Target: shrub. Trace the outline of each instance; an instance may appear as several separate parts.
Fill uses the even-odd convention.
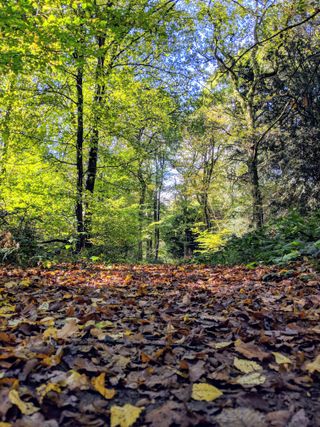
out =
[[[248,264],[252,265],[260,263],[271,264],[284,264],[307,257],[317,260],[320,256],[320,211],[316,211],[308,216],[302,216],[296,212],[291,212],[285,217],[270,222],[261,229],[247,233],[240,237],[234,236],[230,236],[226,241],[223,248],[219,250],[207,248],[201,252],[197,258],[201,262],[208,262],[214,264],[224,264],[228,265],[239,264]]]

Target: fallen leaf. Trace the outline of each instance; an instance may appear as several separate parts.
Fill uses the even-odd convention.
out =
[[[68,372],[68,374],[67,378],[59,383],[63,386],[67,386],[68,387],[72,390],[78,389],[82,390],[86,390],[90,388],[90,383],[88,378],[85,374],[81,374],[76,371],[72,370]]]
[[[185,415],[182,411],[183,407],[182,405],[172,401],[169,401],[161,406],[147,413],[146,418],[146,422],[153,427],[169,427],[173,424],[179,426],[182,424],[183,418]]]
[[[45,420],[44,416],[40,413],[39,412],[29,416],[24,416],[20,419],[15,422],[14,427],[59,427],[59,425],[57,421],[53,419]]]
[[[206,372],[205,367],[205,362],[203,361],[199,361],[194,365],[190,365],[189,368],[189,378],[191,382],[195,382],[199,380],[205,373]]]
[[[257,411],[249,408],[238,408],[234,409],[224,409],[221,414],[214,418],[216,420],[220,427],[267,427],[267,423],[266,423],[264,415]]]
[[[57,331],[57,337],[60,339],[64,339],[64,340],[71,337],[71,336],[75,334],[79,331],[79,327],[75,319],[69,319],[63,327],[62,329]]]
[[[256,362],[243,359],[240,359],[236,357],[234,359],[234,366],[239,370],[242,372],[247,374],[253,372],[262,370],[262,367],[257,363]]]
[[[116,426],[125,427],[131,427],[138,419],[140,415],[144,408],[136,407],[130,404],[126,404],[122,407],[118,406],[111,406],[111,427],[118,427]]]
[[[308,417],[307,417],[304,409],[302,409],[298,411],[298,412],[294,414],[287,427],[306,427],[309,425],[309,421]]]
[[[223,349],[229,347],[232,343],[232,341],[225,341],[227,342],[223,342],[215,343],[214,346],[215,349]]]
[[[53,327],[50,327],[44,331],[43,334],[43,338],[45,339],[50,338],[57,339],[58,337],[58,331],[57,329]]]
[[[198,384],[193,384],[192,391],[192,397],[194,400],[207,401],[212,401],[220,397],[223,393],[217,388],[209,384],[205,383],[196,383]]]
[[[306,370],[311,373],[318,372],[320,372],[320,355],[318,355],[314,361],[306,364]]]
[[[25,402],[21,400],[18,391],[12,389],[9,393],[9,398],[10,402],[17,406],[21,412],[21,413],[25,415],[29,415],[33,414],[38,411],[39,411],[40,408],[36,407],[30,402]]]
[[[253,343],[245,343],[239,339],[235,341],[235,347],[236,351],[249,359],[251,359],[256,358],[261,361],[270,357],[269,353],[265,352],[259,347]]]
[[[95,327],[100,329],[107,328],[111,328],[115,325],[110,321],[106,320],[107,321],[102,321],[95,324]]]
[[[36,390],[39,397],[39,401],[41,404],[44,398],[50,391],[54,391],[58,393],[62,392],[61,391],[61,389],[59,385],[54,383],[47,383],[49,384],[44,384],[38,387],[37,388]]]
[[[280,411],[275,411],[271,412],[266,415],[266,421],[269,422],[270,426],[275,427],[287,427],[289,418],[290,418],[291,414],[289,410],[278,410]]]
[[[104,383],[105,385],[105,373],[101,373],[99,376],[92,379],[91,382],[96,391],[98,391],[101,395],[107,399],[111,399],[115,396],[116,392],[114,389],[109,389],[105,388]]]
[[[262,385],[266,381],[266,377],[259,372],[251,372],[251,373],[241,376],[236,379],[236,383],[242,385],[249,386]]]
[[[272,352],[273,356],[274,355],[276,362],[276,363],[281,364],[291,364],[292,362],[289,358],[280,353],[276,352]]]

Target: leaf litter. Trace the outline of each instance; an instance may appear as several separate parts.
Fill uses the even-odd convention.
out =
[[[171,266],[167,265],[149,266],[120,265],[116,266],[66,264],[46,269],[41,267],[28,269],[4,268],[0,269],[0,426],[30,427],[89,426],[204,426],[289,427],[320,426],[320,328],[319,275],[307,265],[297,263],[289,279],[285,272],[275,268],[259,267],[254,270],[241,267]],[[274,281],[264,279],[272,274],[278,278]],[[312,278],[307,283],[303,278],[307,273]]]

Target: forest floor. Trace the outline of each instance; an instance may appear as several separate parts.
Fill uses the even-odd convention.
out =
[[[0,427],[115,426],[128,427],[132,425],[162,427],[172,426],[281,427],[320,426],[320,275],[303,265],[297,265],[288,270],[262,267],[252,270],[243,267],[225,268],[212,268],[201,266],[90,266],[65,264],[58,267],[26,269],[6,268],[0,269]]]

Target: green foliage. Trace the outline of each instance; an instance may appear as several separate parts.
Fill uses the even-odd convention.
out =
[[[257,210],[255,221],[257,228],[263,223],[263,216],[271,218],[295,207],[308,213],[320,206],[319,142],[319,109],[317,103],[320,87],[317,57],[311,53],[319,51],[319,35],[315,19],[273,37],[276,30],[298,22],[314,10],[307,2],[295,0],[290,4],[276,0],[270,8],[266,2],[204,1],[130,0],[108,1],[7,0],[0,3],[0,215],[5,219],[0,225],[0,233],[10,232],[17,246],[4,246],[0,251],[0,259],[6,262],[29,263],[49,263],[86,257],[93,262],[136,261],[192,259],[194,252],[201,259],[223,263],[289,262],[304,256],[317,257],[319,250],[318,225],[295,214],[269,224],[262,229],[240,237],[230,237],[231,232],[242,233],[247,231]],[[212,232],[217,222],[219,230]]]
[[[213,250],[211,252],[207,250],[202,253],[198,259],[202,261],[204,260],[214,264],[247,264],[250,266],[260,263],[271,264],[285,264],[306,257],[316,259],[320,257],[320,211],[318,211],[306,217],[296,212],[292,212],[285,217],[269,222],[263,229],[247,233],[240,237],[232,236],[228,239],[223,249],[217,252]]]
[[[1,234],[0,262],[5,263],[12,263],[26,265],[34,264],[39,258],[41,250],[38,245],[38,234],[33,221],[20,215],[15,215],[8,224],[8,220],[2,221],[1,228],[3,230]]]
[[[196,241],[197,234],[193,231],[194,225],[199,215],[197,206],[190,204],[182,204],[178,206],[173,205],[171,210],[167,212],[162,227],[162,234],[166,247],[167,251],[171,256],[172,258],[177,259],[191,256],[198,245]]]
[[[196,240],[199,246],[199,250],[196,251],[204,255],[207,254],[211,254],[221,249],[226,243],[229,235],[230,235],[230,231],[224,228],[215,232],[207,230],[200,232]]]

